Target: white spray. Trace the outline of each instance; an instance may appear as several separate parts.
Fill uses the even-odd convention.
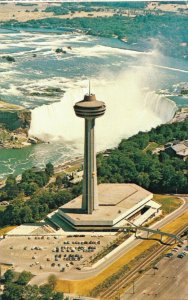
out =
[[[117,145],[122,138],[131,136],[139,131],[143,131],[148,130],[162,123],[168,122],[173,116],[177,107],[174,102],[154,93],[149,90],[151,75],[154,68],[150,65],[142,67],[133,67],[126,72],[119,74],[116,78],[111,74],[104,74],[100,77],[104,79],[92,81],[92,92],[96,94],[97,99],[105,102],[107,107],[105,115],[101,118],[96,120],[97,151],[103,149]],[[37,108],[32,111],[32,119],[30,131],[30,135],[49,141],[60,139],[67,143],[74,143],[75,146],[80,147],[83,143],[84,121],[74,115],[73,105],[77,101],[82,100],[86,90],[81,87],[68,90],[60,102],[42,106]]]

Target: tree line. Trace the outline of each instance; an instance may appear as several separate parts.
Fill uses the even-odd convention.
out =
[[[19,22],[15,20],[12,20],[2,24],[3,27],[35,28],[42,27],[48,29],[68,29],[72,28],[76,30],[80,29],[86,33],[92,35],[111,38],[115,36],[119,39],[125,38],[128,40],[127,45],[131,45],[134,50],[139,44],[139,49],[151,48],[154,46],[150,43],[151,37],[159,40],[158,48],[163,54],[177,57],[186,58],[188,54],[187,47],[181,47],[180,44],[185,42],[187,34],[186,28],[187,20],[187,16],[182,14],[175,14],[171,13],[139,15],[133,18],[128,16],[121,15],[121,13],[119,13],[110,17],[103,17],[62,19],[53,17],[54,18],[47,18],[39,20],[30,20],[26,22]],[[134,43],[138,43],[135,48]]]
[[[180,141],[188,139],[188,120],[184,121],[184,122],[162,125],[148,132],[140,132],[126,140],[122,140],[118,147],[112,150],[108,156],[101,154],[98,155],[98,177],[100,182],[125,183],[135,183],[155,193],[188,193],[188,159],[185,161],[180,158],[171,156],[162,150],[159,154],[153,154],[151,150],[147,150],[147,147],[150,142],[154,142],[160,145],[163,145],[174,140],[178,140]]]
[[[28,283],[33,276],[30,272],[24,271],[19,274],[15,272],[12,270],[7,270],[4,275],[2,280],[1,281],[4,285],[4,290],[1,299],[4,300],[38,300],[64,300],[68,299],[64,297],[63,293],[54,291],[55,283],[55,277],[54,279],[52,274],[48,279],[48,283],[39,287],[36,285],[31,286]]]
[[[38,189],[44,187],[48,183],[50,178],[54,175],[54,169],[53,165],[49,162],[50,163],[47,163],[44,171],[40,170],[36,170],[35,168],[32,168],[23,172],[21,177],[21,181],[17,182],[16,178],[14,175],[10,175],[7,177],[5,186],[0,191],[0,201],[5,200],[9,200],[13,199],[19,195],[21,193],[26,196],[30,196],[34,194]]]
[[[49,179],[54,173],[53,165],[50,163],[46,165],[45,171],[36,171],[33,169],[27,170],[23,172],[21,181],[17,183],[15,178],[12,174],[7,178],[5,187],[1,190],[1,201],[5,199],[10,200],[10,204],[6,208],[4,211],[0,211],[0,226],[13,225],[19,225],[23,223],[31,223],[45,218],[48,213],[69,201],[80,194],[82,189],[82,183],[78,184],[72,187],[68,183],[67,176],[57,176],[55,183],[47,186],[46,185],[49,181]]]
[[[148,147],[152,141],[159,145],[163,145],[169,142],[176,140],[182,141],[188,139],[188,119],[183,122],[162,125],[148,132],[141,132],[127,139],[123,139],[120,143],[117,148],[111,150],[107,156],[102,153],[98,154],[97,159],[98,179],[99,183],[135,183],[155,193],[188,193],[188,160],[184,161],[177,157],[173,157],[163,151],[158,154],[153,154]],[[7,182],[0,194],[4,193],[11,199],[10,203],[5,210],[0,212],[0,226],[13,225],[18,225],[37,221],[45,218],[47,214],[61,206],[82,193],[82,182],[76,185],[71,186],[69,177],[64,175],[56,177],[56,181],[46,186],[54,172],[53,165],[49,163],[46,167],[44,171],[35,171],[32,169],[23,172],[21,181],[18,184],[12,175],[7,178]]]

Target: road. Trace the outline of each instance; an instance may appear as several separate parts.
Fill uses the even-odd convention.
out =
[[[164,258],[157,264],[158,270],[154,271],[153,269],[148,270],[142,277],[135,281],[133,285],[119,298],[122,300],[145,300],[146,298],[149,300],[157,299],[158,300],[187,300],[188,298],[188,252],[185,258],[180,259],[176,257],[178,253],[174,253],[173,258]],[[184,248],[183,246],[178,252],[182,252]]]
[[[58,166],[54,168],[54,172],[56,176],[59,173],[67,171],[65,170],[71,167],[73,167],[80,163],[81,165],[83,162],[83,157],[78,157],[73,160],[68,161],[63,164]]]
[[[83,280],[97,275],[107,268],[108,267],[128,251],[132,249],[136,246],[143,242],[143,240],[134,239],[136,240],[132,241],[129,245],[127,245],[107,260],[103,262],[97,267],[95,269],[91,269],[78,271],[76,270],[68,272],[62,273],[56,273],[56,274],[59,279],[72,280]],[[188,211],[188,196],[183,196],[185,197],[180,197],[184,200],[184,204],[179,208],[163,219],[159,221],[151,226],[152,229],[159,229],[172,221],[187,211]],[[51,273],[44,273],[33,278],[30,283],[33,284],[37,284],[39,285],[45,283],[46,279],[49,275]]]

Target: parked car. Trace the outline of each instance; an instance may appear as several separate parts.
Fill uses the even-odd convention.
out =
[[[172,251],[177,252],[179,249],[180,248],[174,247],[172,250]]]
[[[168,253],[164,256],[167,257],[172,257],[173,255],[173,253],[169,252],[171,253]]]

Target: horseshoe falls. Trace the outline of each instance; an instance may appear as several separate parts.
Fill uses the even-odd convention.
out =
[[[1,44],[0,55],[13,55],[17,61],[12,65],[0,60],[1,77],[0,82],[0,95],[2,99],[8,102],[24,106],[32,111],[32,118],[29,132],[30,136],[37,137],[47,142],[20,149],[0,149],[0,178],[5,177],[9,174],[20,174],[26,169],[36,166],[42,168],[50,160],[54,165],[58,165],[83,153],[83,133],[84,121],[74,115],[73,106],[75,102],[81,100],[88,91],[88,81],[91,80],[91,92],[96,94],[98,100],[105,101],[107,108],[104,117],[96,121],[96,135],[98,151],[117,145],[122,138],[126,138],[140,131],[145,131],[169,121],[173,116],[176,110],[176,103],[168,99],[161,91],[160,95],[158,90],[168,90],[167,94],[173,94],[174,89],[182,82],[187,82],[188,62],[185,60],[164,56],[154,48],[140,51],[139,47],[134,46],[134,50],[127,48],[127,44],[119,40],[111,38],[94,37],[80,33],[56,33],[46,32],[37,32],[24,30],[15,32],[0,31]],[[55,48],[63,48],[67,54],[56,55]]]
[[[148,130],[160,124],[170,121],[173,117],[176,111],[177,107],[175,103],[167,98],[150,91],[146,91],[135,84],[133,88],[131,88],[131,83],[126,80],[126,76],[124,75],[119,79],[110,83],[108,82],[102,85],[98,82],[93,88],[93,91],[96,95],[97,99],[105,101],[107,109],[105,114],[102,119],[97,119],[96,134],[98,149],[96,150],[103,150],[106,148],[117,146],[121,139],[132,135],[142,130],[143,131]],[[83,89],[77,88],[68,91],[60,102],[42,106],[35,108],[32,112],[32,118],[30,130],[29,132],[30,136],[36,137],[47,142],[54,142],[60,140],[64,141],[64,143],[71,143],[77,148],[82,147],[83,141],[83,132],[84,120],[75,117],[73,106],[76,101],[83,99],[84,93]]]

